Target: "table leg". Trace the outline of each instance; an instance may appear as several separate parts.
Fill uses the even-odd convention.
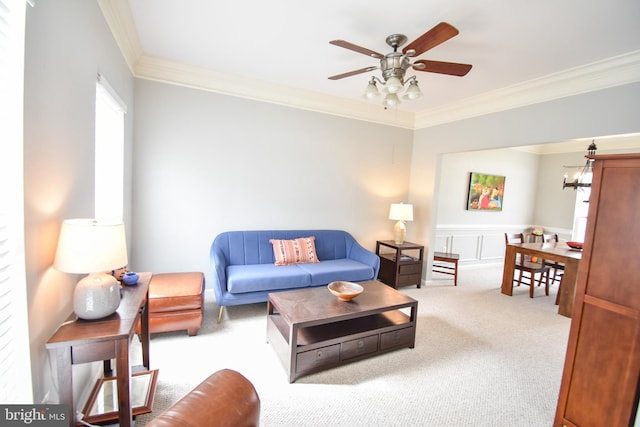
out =
[[[74,408],[73,399],[72,365],[71,354],[71,347],[63,347],[55,350],[55,357],[56,361],[59,403],[68,405],[69,409],[69,426],[72,427],[76,426],[76,416]]]
[[[412,334],[413,332],[412,342],[409,348],[413,349],[414,347],[415,349],[415,336],[416,332],[417,316],[417,303],[411,305],[410,312],[410,321],[413,325],[412,330],[413,328]]]
[[[142,308],[140,324],[140,335],[142,350],[143,364],[146,369],[150,370],[150,350],[149,352],[150,335],[149,320],[148,293],[147,295],[146,302]]]
[[[294,382],[296,378],[297,364],[297,359],[296,354],[297,346],[298,326],[299,325],[295,324],[290,326],[289,337],[289,383]]]
[[[115,344],[116,348],[117,391],[118,392],[119,424],[120,427],[131,427],[132,423],[132,412],[130,396],[130,387],[131,369],[129,361],[129,338],[116,340]]]
[[[502,284],[501,288],[501,292],[506,295],[512,296],[513,288],[513,280],[514,270],[516,255],[516,248],[508,245],[507,244],[505,253]]]
[[[567,317],[571,317],[572,313],[575,294],[575,288],[577,277],[577,273],[579,264],[578,260],[571,258],[567,258],[564,269],[564,273],[562,276],[559,288],[560,295],[558,301],[558,313]]]
[[[458,268],[458,259],[454,260],[454,286],[457,286]]]

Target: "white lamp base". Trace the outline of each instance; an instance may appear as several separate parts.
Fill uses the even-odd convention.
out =
[[[105,273],[92,273],[82,279],[76,284],[73,301],[74,311],[77,316],[82,319],[91,320],[103,318],[112,314],[116,311],[120,303],[120,289],[118,281],[112,276]]]
[[[402,244],[404,241],[406,233],[406,226],[403,220],[398,220],[394,226],[394,242],[397,244]]]

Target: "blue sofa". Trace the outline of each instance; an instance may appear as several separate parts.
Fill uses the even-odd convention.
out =
[[[326,285],[335,280],[356,281],[373,280],[377,278],[380,262],[378,256],[362,247],[349,233],[339,230],[275,230],[271,231],[232,231],[220,233],[214,240],[209,252],[214,274],[213,288],[219,309],[218,320],[219,323],[225,306],[265,302],[269,293],[300,288]],[[315,235],[315,245],[317,257],[321,262],[315,263],[276,266],[273,249],[270,239],[288,240]]]

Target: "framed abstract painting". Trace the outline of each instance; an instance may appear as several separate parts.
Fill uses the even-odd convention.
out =
[[[504,200],[505,176],[487,174],[472,172],[469,175],[469,185],[466,209],[477,211],[502,211]]]

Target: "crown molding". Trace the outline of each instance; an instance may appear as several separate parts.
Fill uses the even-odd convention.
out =
[[[592,142],[596,143],[598,153],[603,152],[610,152],[614,150],[633,152],[637,152],[640,148],[640,134],[636,133],[632,134],[625,134],[606,136],[600,136],[589,138],[585,138],[556,142],[549,144],[544,144],[529,146],[522,146],[509,148],[513,150],[528,152],[540,155],[581,152],[586,153],[588,145]]]
[[[139,78],[164,82],[239,97],[307,110],[320,112],[344,117],[412,129],[415,118],[413,113],[398,111],[386,111],[378,105],[374,105],[361,101],[343,98],[252,79],[232,74],[218,72],[206,68],[194,66],[159,58],[143,55],[137,62],[134,75]]]
[[[486,93],[452,104],[422,112],[417,115],[415,128],[419,129],[478,116],[507,110],[575,95],[640,81],[640,51],[634,51],[629,53],[571,69]]]
[[[129,0],[98,0],[98,3],[115,40],[130,70],[134,77],[184,86],[234,96],[335,115],[347,118],[361,120],[404,128],[413,129],[416,114],[397,110],[385,110],[376,105],[357,100],[342,98],[265,82],[222,73],[200,67],[192,66],[146,55],[142,49],[130,9]]]
[[[137,31],[135,27],[128,0],[98,0],[98,4],[117,44],[131,72],[135,75],[135,68],[137,63],[143,54]]]
[[[630,83],[640,81],[640,51],[632,52],[493,91],[440,107],[416,113],[393,109],[387,110],[363,101],[338,97],[223,73],[145,55],[142,49],[134,23],[128,0],[97,0],[110,29],[133,75],[138,78],[164,82],[234,96],[349,118],[415,130],[557,99]]]

